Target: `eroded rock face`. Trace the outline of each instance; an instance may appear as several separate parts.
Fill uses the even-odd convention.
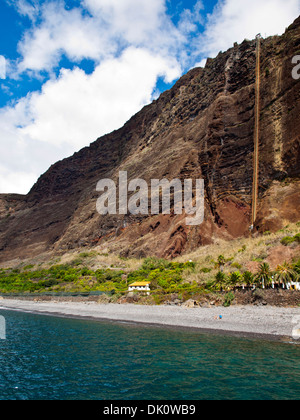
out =
[[[195,68],[179,80],[174,87],[133,117],[120,129],[99,139],[73,156],[55,164],[40,178],[26,197],[0,196],[0,249],[2,262],[18,257],[25,258],[50,250],[62,251],[79,247],[103,244],[122,255],[142,257],[152,255],[172,258],[203,245],[211,244],[217,236],[229,239],[248,234],[251,209],[255,88],[255,41],[245,41],[206,63],[205,69]],[[292,78],[292,57],[300,53],[300,18],[280,37],[272,37],[262,41],[261,72],[261,113],[259,193],[260,197],[256,230],[278,230],[289,221],[298,221],[300,212],[300,118],[300,82]],[[96,184],[100,179],[109,178],[117,181],[120,170],[127,170],[129,179],[142,178],[150,185],[150,179],[205,179],[205,220],[201,226],[192,227],[185,224],[185,215],[131,216],[100,216],[96,210]]]

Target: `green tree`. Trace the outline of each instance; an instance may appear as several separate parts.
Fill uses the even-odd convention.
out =
[[[266,263],[262,263],[260,266],[259,270],[255,277],[255,279],[257,283],[262,285],[262,288],[264,288],[268,286],[271,283],[272,279],[272,272],[271,272],[269,264]]]
[[[247,271],[243,273],[243,281],[246,286],[249,287],[252,285],[253,285],[254,281],[254,275],[249,271]]]
[[[276,270],[275,277],[275,279],[278,283],[283,284],[286,286],[287,284],[293,281],[297,281],[299,278],[299,274],[293,269],[292,265],[287,263],[288,262],[284,262],[283,264],[278,266]]]
[[[224,272],[219,271],[216,275],[215,279],[212,284],[213,287],[217,290],[223,291],[223,290],[227,285],[227,277]]]
[[[225,257],[223,255],[219,255],[216,265],[219,269],[220,272],[223,272],[226,261]]]
[[[293,266],[294,269],[296,273],[300,276],[300,260],[297,261],[299,262],[296,262]]]
[[[229,281],[230,285],[234,287],[234,288],[241,284],[242,282],[242,277],[241,273],[237,271],[230,274]]]

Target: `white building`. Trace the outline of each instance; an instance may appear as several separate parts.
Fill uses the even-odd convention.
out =
[[[291,282],[287,284],[287,288],[291,290],[296,290],[300,291],[300,282]]]
[[[150,292],[150,286],[151,282],[137,282],[129,285],[128,290],[129,291],[139,291]],[[149,294],[148,292],[147,294]]]

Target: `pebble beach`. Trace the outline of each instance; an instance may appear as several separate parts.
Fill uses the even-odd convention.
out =
[[[188,328],[208,333],[228,334],[239,336],[271,339],[288,341],[292,339],[295,328],[300,328],[300,308],[285,308],[266,306],[241,306],[201,308],[189,308],[170,306],[146,306],[130,304],[100,304],[92,302],[41,302],[7,299],[2,299],[0,303],[0,310],[14,310],[44,315],[115,322],[143,324],[150,326],[161,326],[173,328]]]

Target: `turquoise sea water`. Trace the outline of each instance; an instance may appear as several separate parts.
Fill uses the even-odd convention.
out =
[[[0,310],[0,314],[6,318],[6,340],[0,340],[0,400],[52,400],[56,399],[83,400],[171,400],[270,399],[300,399],[300,346],[281,343],[203,334],[159,328],[52,317]]]

